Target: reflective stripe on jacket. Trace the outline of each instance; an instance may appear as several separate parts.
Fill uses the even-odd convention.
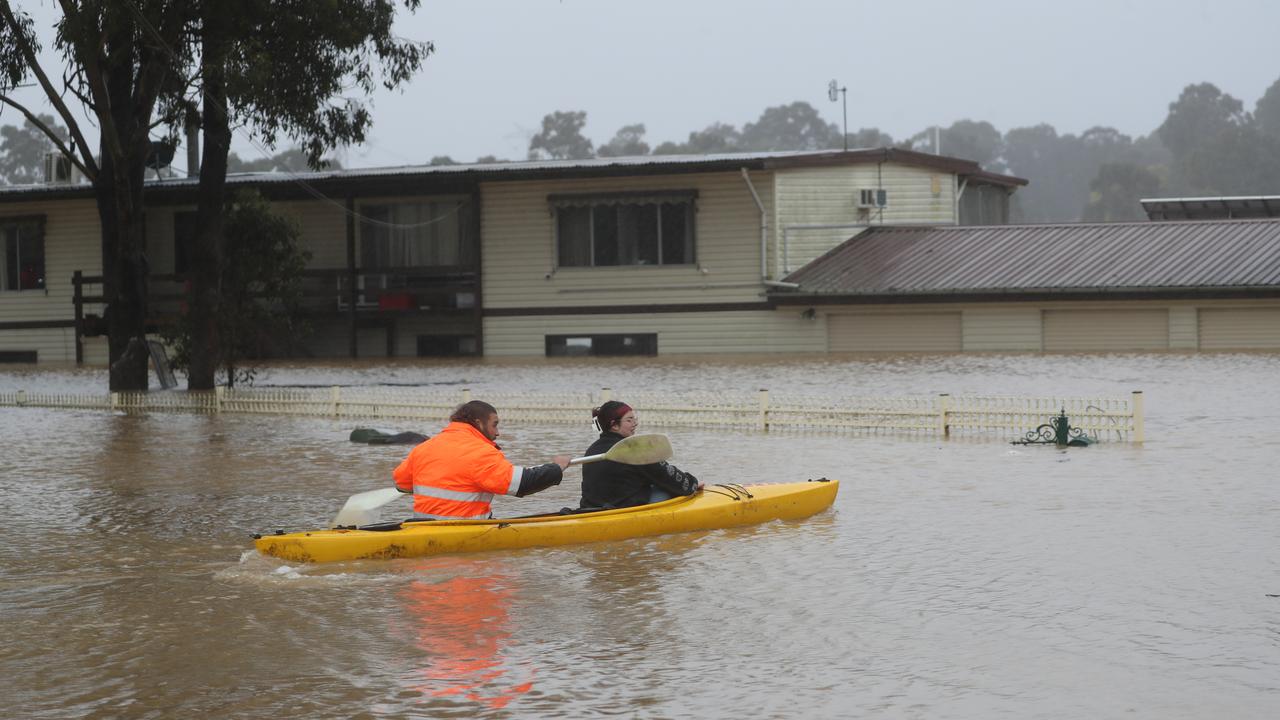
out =
[[[517,495],[523,469],[507,461],[499,448],[472,425],[461,422],[451,422],[447,427],[430,439],[416,446],[394,472],[393,477],[398,489],[413,492],[415,516],[443,519],[469,519],[490,517],[493,495]]]

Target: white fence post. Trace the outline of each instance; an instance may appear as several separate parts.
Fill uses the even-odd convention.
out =
[[[331,386],[330,393],[330,415],[336,418],[339,414],[340,398],[341,390],[340,386]]]
[[[605,387],[601,389],[601,403],[607,402],[612,399],[611,388]]]
[[[939,394],[938,403],[938,431],[944,438],[949,438],[949,421],[948,416],[950,408],[950,397],[948,393]]]
[[[464,388],[461,393],[462,397],[462,403],[466,403],[472,401],[472,396],[470,388]]]
[[[110,409],[114,411],[119,407],[120,401],[120,392],[111,392],[110,395]]]
[[[26,390],[18,390],[16,397],[16,404],[20,407],[25,406],[26,402]]]
[[[1134,442],[1141,443],[1145,441],[1144,397],[1142,391],[1134,391],[1132,394],[1132,400],[1131,409],[1133,416],[1134,438]]]
[[[768,432],[769,427],[769,420],[768,416],[769,410],[769,393],[768,389],[760,389],[759,394],[759,408],[758,429]]]

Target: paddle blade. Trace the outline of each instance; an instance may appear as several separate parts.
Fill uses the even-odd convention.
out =
[[[645,465],[667,460],[673,456],[673,449],[667,436],[660,434],[650,434],[646,435],[634,435],[618,442],[604,454],[603,459],[630,465]]]
[[[406,495],[395,488],[383,488],[353,495],[349,498],[331,523],[329,527],[346,526],[358,526],[370,524],[377,520],[377,509],[391,502],[397,498]]]

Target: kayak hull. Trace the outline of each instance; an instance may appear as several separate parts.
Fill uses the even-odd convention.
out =
[[[806,518],[832,506],[840,483],[834,480],[815,481],[751,486],[712,485],[692,496],[680,497],[649,505],[585,513],[505,519],[407,522],[395,530],[333,529],[262,536],[254,541],[258,552],[293,562],[328,562],[350,560],[407,558],[443,554],[568,545],[747,525],[780,519]]]

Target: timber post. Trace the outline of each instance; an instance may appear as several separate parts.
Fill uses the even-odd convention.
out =
[[[83,305],[84,301],[83,284],[83,272],[77,269],[73,274],[72,282],[73,288],[74,328],[75,365],[82,366],[84,359],[83,337],[84,333],[83,322],[84,318]]]
[[[949,438],[950,429],[948,416],[950,409],[950,396],[946,393],[941,393],[938,399],[938,432],[945,438]]]
[[[1131,408],[1133,416],[1134,442],[1141,443],[1145,441],[1144,396],[1142,391],[1133,391]]]

